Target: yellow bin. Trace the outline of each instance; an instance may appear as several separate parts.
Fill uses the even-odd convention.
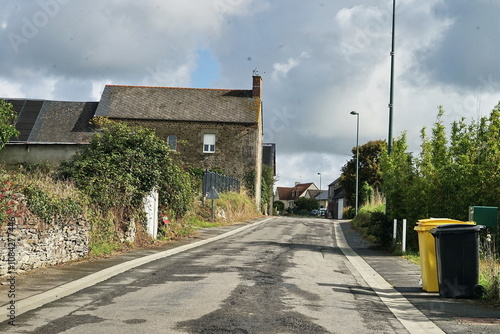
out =
[[[460,224],[475,225],[475,222],[465,222],[457,220],[440,218],[427,219],[419,220],[414,229],[418,234],[419,251],[420,255],[422,284],[422,289],[428,292],[439,292],[438,275],[437,271],[436,256],[435,242],[434,238],[430,232],[430,230],[440,225],[451,224]]]

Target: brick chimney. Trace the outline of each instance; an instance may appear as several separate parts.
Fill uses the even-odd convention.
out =
[[[262,96],[262,80],[261,76],[255,75],[253,77],[253,82],[252,97],[258,99],[260,99]]]

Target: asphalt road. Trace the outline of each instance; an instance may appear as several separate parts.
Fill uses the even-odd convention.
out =
[[[140,265],[75,293],[19,315],[16,327],[0,325],[0,332],[17,333],[202,333],[393,333],[441,332],[438,328],[389,285],[357,256],[344,241],[339,225],[330,220],[318,219],[275,218],[249,228],[240,233]]]

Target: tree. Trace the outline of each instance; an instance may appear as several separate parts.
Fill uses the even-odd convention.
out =
[[[0,98],[0,149],[4,148],[6,143],[13,137],[20,135],[19,131],[15,128],[14,123],[17,117],[17,113],[13,109],[12,104],[8,103]]]
[[[382,151],[388,146],[384,140],[377,140],[375,141],[370,141],[359,147],[359,190],[361,193],[361,185],[366,183],[375,190],[375,189],[380,190],[382,183],[382,176],[380,162]],[[344,190],[347,204],[351,206],[355,204],[356,182],[356,146],[352,150],[353,156],[341,169],[342,173],[340,179],[340,183]]]
[[[383,192],[386,198],[389,217],[392,219],[411,218],[404,215],[412,211],[412,206],[419,205],[419,194],[416,190],[415,177],[413,166],[413,159],[411,154],[407,152],[408,147],[406,140],[406,134],[404,133],[399,137],[394,139],[393,144],[393,149],[390,155],[384,149],[381,160],[381,165],[383,173]]]
[[[61,165],[61,175],[73,179],[78,187],[88,194],[102,210],[118,209],[126,215],[131,216],[142,209],[141,205],[143,198],[155,188],[159,191],[160,201],[170,212],[179,217],[185,214],[192,202],[193,190],[191,176],[175,163],[168,145],[165,141],[155,135],[154,130],[138,127],[134,127],[118,122],[108,122],[98,118],[97,123],[103,130],[93,136],[89,144],[70,161]]]
[[[303,210],[308,212],[315,209],[319,209],[319,202],[314,198],[310,198],[300,197],[294,201],[294,203],[297,209],[301,211]]]
[[[261,211],[267,214],[267,209],[269,208],[273,194],[273,190],[275,179],[273,174],[273,170],[269,165],[262,164],[262,170],[261,193]]]

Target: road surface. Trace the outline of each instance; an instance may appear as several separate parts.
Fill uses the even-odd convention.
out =
[[[343,236],[337,224],[331,220],[311,218],[274,218],[252,226],[244,231],[128,270],[97,284],[18,316],[16,320],[17,326],[0,325],[0,332],[17,333],[121,333],[357,333],[413,333],[411,323],[430,327],[423,332],[429,333],[436,329],[427,318],[407,319],[405,313],[415,315],[410,304],[398,304],[394,291],[373,279],[376,274],[362,268],[356,257],[342,241]]]

